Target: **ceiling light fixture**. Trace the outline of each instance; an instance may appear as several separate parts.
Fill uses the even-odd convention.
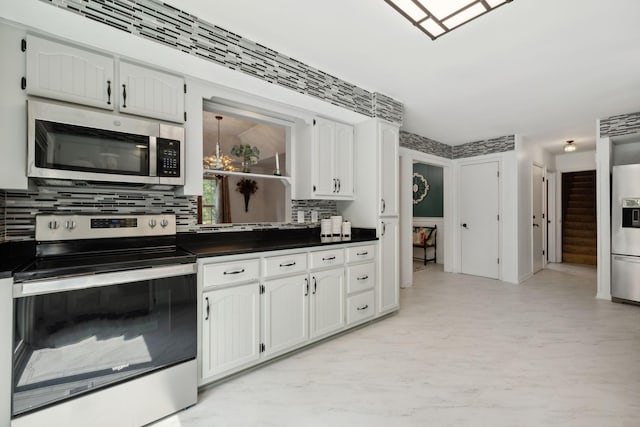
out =
[[[433,40],[474,19],[512,1],[513,0],[394,0],[385,0],[385,2],[395,9],[415,26],[425,33]]]
[[[576,150],[576,145],[574,144],[574,140],[567,140],[564,146],[564,151],[567,152],[572,152]]]

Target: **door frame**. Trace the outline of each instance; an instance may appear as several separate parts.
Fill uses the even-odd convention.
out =
[[[541,199],[542,205],[541,209],[542,213],[541,231],[542,235],[542,241],[541,246],[546,255],[546,243],[547,217],[546,213],[547,209],[546,202],[546,178],[547,170],[543,164],[532,160],[530,168],[530,193],[531,197],[529,221],[531,248],[531,274],[535,274],[534,267],[534,259],[535,255],[534,250],[533,215],[534,209],[533,193],[535,184],[533,179],[534,175],[533,170],[534,167],[539,167],[542,172],[543,184],[538,183],[542,186],[542,192]],[[542,269],[547,267],[546,256],[539,255],[542,256]]]
[[[400,165],[399,211],[400,215],[399,234],[400,258],[400,287],[404,288],[413,286],[413,249],[412,242],[413,208],[412,183],[413,163],[418,162],[443,168],[443,188],[448,190],[443,193],[443,212],[444,230],[437,231],[444,236],[443,243],[444,247],[443,260],[445,272],[455,272],[454,262],[456,257],[454,250],[455,246],[454,221],[455,210],[454,205],[456,188],[454,175],[453,160],[421,152],[404,147],[399,147]]]
[[[503,160],[502,156],[490,154],[467,158],[460,159],[456,162],[455,169],[456,207],[454,218],[454,232],[449,234],[455,234],[454,242],[455,246],[454,250],[456,254],[454,266],[454,272],[461,273],[461,238],[460,221],[461,201],[460,197],[461,193],[460,189],[461,181],[461,167],[469,165],[498,162],[498,185],[498,210],[499,214],[498,229],[498,257],[500,261],[497,280],[503,281],[503,269],[504,265],[503,258],[503,231],[504,213],[503,192],[502,185],[504,174]]]

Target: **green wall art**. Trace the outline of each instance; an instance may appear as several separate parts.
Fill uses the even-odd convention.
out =
[[[441,167],[418,163],[413,163],[413,217],[443,217],[443,170]]]

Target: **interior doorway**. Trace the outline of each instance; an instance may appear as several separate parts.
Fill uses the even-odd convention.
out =
[[[532,246],[531,250],[532,258],[532,273],[534,274],[541,270],[544,266],[544,259],[545,255],[544,244],[544,239],[546,226],[546,222],[544,210],[544,169],[542,165],[533,162],[531,172],[531,179],[532,187],[531,192],[532,198],[531,203],[532,213],[531,211],[532,220],[531,224],[532,240],[531,238]]]
[[[562,262],[567,263],[597,265],[597,252],[596,193],[595,186],[597,173],[593,170],[588,171],[562,173]]]

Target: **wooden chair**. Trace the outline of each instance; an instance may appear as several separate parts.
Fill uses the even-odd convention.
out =
[[[422,257],[415,257],[413,258],[423,260],[425,266],[429,260],[437,264],[437,226],[435,225],[431,227],[413,227],[413,246],[418,247],[423,249],[424,253]],[[427,248],[433,248],[433,258],[427,258]]]

